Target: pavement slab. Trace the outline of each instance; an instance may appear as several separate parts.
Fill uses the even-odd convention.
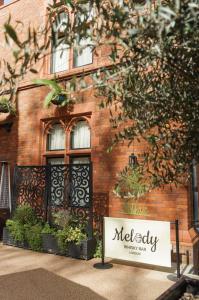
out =
[[[172,273],[137,267],[113,261],[113,268],[104,270],[96,269],[92,266],[100,260],[94,259],[87,261],[74,259],[62,256],[35,252],[28,250],[21,249],[0,244],[0,299],[3,300],[58,300],[77,300],[81,299],[108,300],[154,300],[175,282],[170,280]],[[16,292],[9,294],[10,289]]]

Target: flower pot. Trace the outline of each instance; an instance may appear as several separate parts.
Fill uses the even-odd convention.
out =
[[[4,227],[3,230],[3,244],[11,246],[19,247],[20,248],[29,249],[29,245],[28,245],[27,241],[22,242],[18,241],[15,241],[10,234],[8,228]]]
[[[0,106],[0,113],[9,113],[9,111],[7,107]]]
[[[66,99],[66,95],[65,94],[61,94],[59,95],[55,98],[55,99],[51,101],[54,105],[61,105]]]
[[[69,256],[73,257],[74,258],[79,258],[87,260],[92,259],[95,252],[96,244],[96,240],[94,239],[87,239],[89,240],[84,240],[79,244],[78,245],[74,243],[70,243],[68,248],[68,252]]]
[[[55,236],[51,234],[43,233],[42,234],[42,247],[44,251],[49,253],[58,254],[60,252],[58,246],[57,240]]]

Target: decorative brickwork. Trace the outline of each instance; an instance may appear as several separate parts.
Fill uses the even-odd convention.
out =
[[[104,210],[103,214],[116,217],[142,218],[144,216],[139,216],[125,215],[121,213],[121,201],[113,194],[113,190],[115,183],[117,174],[128,164],[129,156],[133,151],[138,157],[138,161],[145,148],[142,143],[128,147],[127,143],[117,145],[111,153],[107,153],[107,148],[111,145],[111,140],[114,135],[114,130],[110,128],[109,117],[109,111],[105,109],[99,109],[99,99],[96,98],[93,90],[88,90],[81,94],[81,101],[75,104],[72,111],[54,106],[49,109],[43,109],[43,101],[49,90],[45,87],[36,87],[31,84],[34,77],[45,77],[52,78],[53,76],[49,71],[50,56],[44,61],[38,63],[40,73],[37,75],[33,74],[29,74],[20,85],[17,102],[17,116],[13,118],[13,125],[10,133],[0,127],[0,161],[5,160],[10,162],[12,171],[15,164],[20,165],[38,165],[45,164],[46,154],[44,150],[45,146],[44,128],[48,121],[53,120],[65,120],[68,126],[73,119],[83,116],[88,119],[91,130],[91,149],[86,152],[82,150],[77,154],[89,154],[93,165],[93,180],[94,206],[99,207]],[[190,235],[189,230],[192,226],[192,215],[191,209],[192,205],[189,194],[189,190],[187,186],[171,187],[166,186],[150,193],[140,201],[140,205],[147,207],[148,212],[148,216],[144,218],[148,219],[172,221],[179,218],[180,226],[180,241],[185,253],[187,247],[192,247],[194,237]],[[40,0],[20,0],[7,7],[2,8],[0,16],[0,26],[6,21],[10,13],[13,19],[17,19],[23,21],[25,26],[31,22],[37,25],[44,25],[46,18],[46,1]],[[65,72],[62,72],[58,75],[66,80],[75,74],[80,74],[84,70],[88,71],[107,64],[108,62],[108,50],[105,46],[98,50],[98,55],[94,56],[93,64],[83,67],[75,68]],[[65,162],[68,163],[72,152],[68,147],[69,151],[65,155]],[[5,122],[10,116],[0,116],[0,123]],[[175,239],[175,233],[173,227],[170,234],[173,242]],[[69,129],[66,142],[70,143]],[[8,59],[8,55],[5,51],[4,57]],[[0,55],[2,55],[2,48],[0,48]],[[2,39],[1,32],[0,39]]]

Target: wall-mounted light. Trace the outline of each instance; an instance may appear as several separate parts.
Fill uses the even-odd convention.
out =
[[[129,165],[132,167],[136,167],[138,164],[137,156],[133,153],[129,156]]]

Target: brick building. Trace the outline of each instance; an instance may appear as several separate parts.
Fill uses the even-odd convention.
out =
[[[19,85],[17,96],[17,115],[0,114],[0,161],[8,161],[13,172],[14,165],[40,165],[62,163],[93,162],[93,188],[94,196],[104,196],[107,202],[109,216],[171,221],[178,219],[180,223],[180,245],[183,262],[192,262],[194,252],[198,242],[197,233],[193,226],[194,214],[191,187],[187,186],[181,186],[171,189],[166,186],[150,193],[140,201],[140,207],[147,207],[148,216],[137,216],[122,214],[122,201],[114,195],[113,190],[117,173],[121,171],[128,162],[130,154],[134,152],[138,157],[144,145],[138,144],[134,145],[133,149],[124,144],[117,145],[110,154],[106,152],[114,133],[109,124],[109,112],[98,107],[99,101],[95,96],[92,90],[87,90],[81,94],[81,101],[75,104],[72,111],[54,106],[49,109],[43,108],[43,102],[48,91],[47,87],[33,85],[33,78],[52,78],[55,72],[60,80],[65,81],[75,74],[79,76],[84,72],[88,73],[108,63],[108,53],[105,46],[98,50],[98,55],[94,55],[87,48],[78,56],[74,49],[65,49],[63,44],[53,48],[53,53],[48,55],[46,59],[38,64],[39,74],[29,74]],[[0,0],[0,27],[8,18],[11,13],[13,20],[23,20],[24,28],[30,23],[41,26],[45,24],[48,0],[13,0],[8,1]],[[8,59],[5,47],[1,43],[0,48],[0,56]],[[174,226],[171,225],[171,236],[173,243],[175,240]],[[11,130],[7,132],[5,124],[11,124]],[[63,54],[60,58],[60,50],[64,49]],[[0,30],[0,35],[4,34]]]

